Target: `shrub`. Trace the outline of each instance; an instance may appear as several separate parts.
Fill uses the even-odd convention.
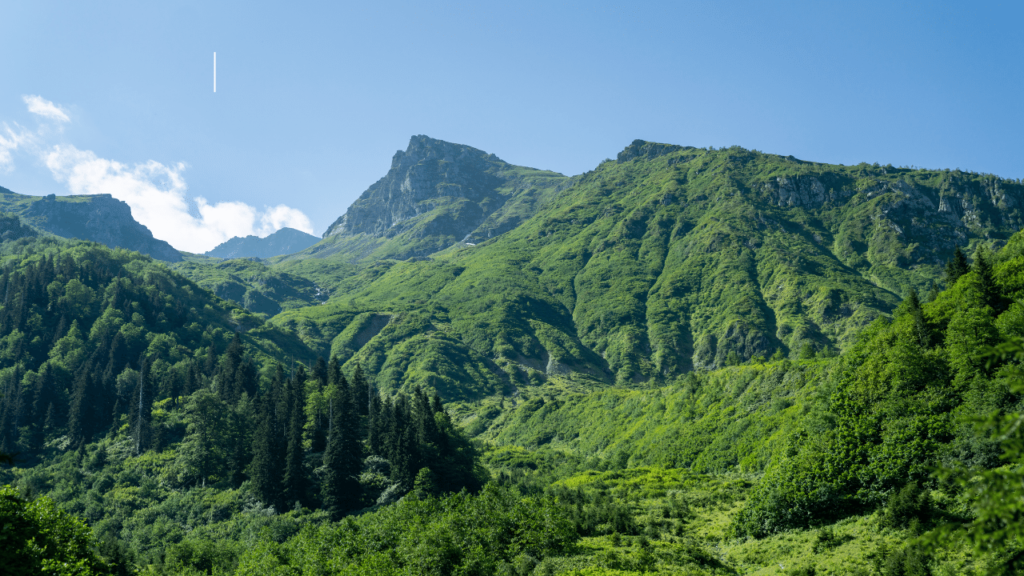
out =
[[[898,529],[910,527],[915,524],[927,522],[931,509],[931,501],[929,492],[921,489],[917,482],[910,482],[899,491],[890,495],[880,522],[883,527]]]

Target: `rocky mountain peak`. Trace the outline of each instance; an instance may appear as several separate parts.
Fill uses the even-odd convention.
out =
[[[323,236],[365,234],[377,237],[394,235],[404,229],[401,224],[455,199],[464,199],[474,203],[481,202],[503,183],[498,173],[506,164],[494,155],[469,146],[451,143],[421,135],[412,137],[406,150],[395,152],[389,172],[360,196],[342,217],[329,227]],[[465,221],[475,223],[464,234],[473,228],[482,218],[479,210],[470,210]]]

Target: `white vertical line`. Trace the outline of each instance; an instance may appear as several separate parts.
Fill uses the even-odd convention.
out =
[[[216,52],[214,52],[213,55],[213,92],[216,93]]]

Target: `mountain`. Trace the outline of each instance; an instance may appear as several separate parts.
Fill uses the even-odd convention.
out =
[[[511,165],[493,155],[468,146],[450,143],[423,136],[413,136],[406,150],[395,152],[389,172],[364,192],[325,232],[323,241],[297,255],[323,257],[336,254],[350,260],[422,257],[461,242],[476,243],[514,228],[552,198],[560,188],[568,185],[569,179],[558,173]]]
[[[667,382],[694,369],[709,370],[762,357],[797,357],[804,348],[830,353],[848,348],[865,325],[891,312],[911,287],[925,293],[932,282],[943,284],[943,264],[959,245],[970,253],[979,245],[997,247],[1021,226],[1024,189],[1018,182],[954,170],[922,170],[865,164],[846,166],[816,163],[734,147],[718,150],[636,141],[592,171],[572,178],[546,177],[552,187],[501,234],[481,232],[501,209],[486,217],[475,208],[496,184],[488,175],[501,172],[494,156],[470,148],[415,136],[407,152],[397,154],[388,175],[364,193],[312,249],[276,261],[272,268],[300,274],[338,258],[362,258],[363,264],[345,271],[326,306],[283,312],[271,321],[298,330],[312,347],[373,371],[384,390],[427,384],[452,397],[507,391],[560,373],[620,384]],[[521,196],[513,194],[502,207],[510,206]]]
[[[428,226],[451,198],[424,202],[431,209],[376,229],[349,212],[333,233],[306,252],[258,261],[195,256],[170,266],[134,252],[38,233],[9,213],[0,217],[0,415],[0,522],[15,527],[0,555],[18,574],[71,565],[99,574],[299,573],[640,575],[645,574],[1012,574],[1024,571],[1017,534],[1024,533],[1019,504],[1024,498],[1024,240],[1019,211],[1024,195],[1020,182],[958,171],[821,164],[736,148],[717,150],[635,141],[616,157],[525,202],[529,189],[513,190],[492,216],[508,224],[486,236],[479,212],[490,207],[483,181],[493,166],[483,152],[430,141],[428,148],[458,150],[405,171],[425,170],[428,189],[473,188],[442,228]],[[416,203],[413,184],[364,197],[371,218]],[[252,310],[283,308],[269,322],[208,292],[210,288]]]
[[[155,239],[150,231],[132,217],[131,210],[127,204],[108,195],[36,196],[21,195],[0,187],[0,210],[15,213],[29,224],[49,233],[68,238],[75,238],[97,242],[112,248],[118,247],[143,253],[160,260],[175,262],[183,260],[181,254],[165,241]]]
[[[241,258],[267,258],[294,253],[309,247],[319,241],[319,237],[290,228],[285,227],[263,238],[256,236],[234,237],[205,253],[205,255],[224,259]]]

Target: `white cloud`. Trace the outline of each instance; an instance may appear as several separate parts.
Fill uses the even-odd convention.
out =
[[[177,249],[193,252],[205,252],[234,236],[258,235],[265,236],[286,225],[312,234],[310,219],[299,210],[282,205],[259,210],[245,203],[236,201],[212,203],[201,197],[194,198],[198,216],[190,213],[187,186],[182,174],[186,167],[183,163],[167,166],[153,160],[132,166],[97,157],[93,152],[80,150],[71,145],[56,145],[43,154],[44,161],[56,179],[67,184],[73,194],[108,194],[127,203],[135,219],[149,228],[155,237],[167,241]]]
[[[23,129],[15,130],[4,124],[3,129],[4,134],[0,134],[0,171],[6,172],[13,168],[13,161],[12,152],[16,150],[31,138],[30,134]]]
[[[59,122],[69,122],[70,118],[65,111],[53,103],[37,95],[23,95],[23,101],[27,104],[29,112]]]

